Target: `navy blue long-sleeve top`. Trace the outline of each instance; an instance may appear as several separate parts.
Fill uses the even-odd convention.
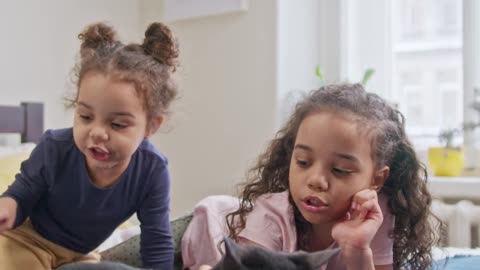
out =
[[[21,225],[29,216],[35,230],[46,239],[76,252],[87,253],[95,249],[123,222],[136,212],[141,225],[141,254],[145,267],[157,269],[173,269],[173,245],[169,220],[169,203],[170,181],[167,158],[154,148],[148,140],[144,140],[133,155],[127,169],[113,186],[106,188],[100,188],[94,185],[90,179],[87,171],[85,157],[76,146],[73,139],[73,129],[47,130],[28,159],[22,163],[20,172],[13,183],[2,196],[12,197],[18,204],[15,227]]]

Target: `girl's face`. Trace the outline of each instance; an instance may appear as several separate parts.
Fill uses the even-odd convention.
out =
[[[131,157],[147,134],[147,114],[143,108],[141,101],[132,83],[114,81],[100,73],[90,72],[85,75],[81,82],[75,110],[74,123],[73,127],[75,144],[85,156],[87,166],[92,180],[103,175],[114,175],[119,176],[128,167]]]
[[[353,195],[361,190],[377,185],[383,184],[385,168],[376,171],[372,156],[372,152],[370,138],[363,132],[359,132],[359,125],[344,115],[325,111],[309,114],[301,123],[299,127],[290,163],[289,178],[289,186],[292,198],[304,218],[312,224],[331,224],[344,217],[346,213],[350,208]]]

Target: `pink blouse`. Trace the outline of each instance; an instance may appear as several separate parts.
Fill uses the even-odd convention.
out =
[[[198,269],[201,264],[214,265],[221,259],[221,254],[218,249],[218,244],[228,233],[225,216],[239,207],[239,201],[237,197],[223,196],[211,196],[204,199],[197,204],[194,210],[194,216],[182,238],[182,254],[184,267],[194,270]],[[280,193],[273,193],[262,195],[255,201],[254,208],[248,215],[245,229],[241,231],[239,236],[259,244],[273,251],[292,252],[297,251],[297,237],[292,207],[288,199],[288,191]],[[393,239],[387,236],[394,226],[394,218],[388,209],[386,196],[379,195],[379,203],[384,217],[384,221],[371,243],[372,252],[375,265],[388,265],[393,263]],[[347,269],[340,259],[340,253],[331,258],[324,268],[328,270]],[[336,242],[331,247],[337,247]]]

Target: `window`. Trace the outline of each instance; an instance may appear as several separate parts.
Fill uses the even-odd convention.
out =
[[[290,74],[298,74],[298,68],[286,63],[297,63],[302,59],[320,59],[318,63],[325,72],[327,83],[332,82],[347,81],[356,82],[360,80],[366,69],[373,68],[375,73],[367,85],[367,90],[378,94],[397,106],[406,117],[407,132],[417,148],[421,151],[438,143],[438,134],[442,129],[460,126],[464,122],[476,120],[477,114],[467,103],[476,98],[480,98],[480,70],[480,65],[478,49],[480,45],[480,32],[477,18],[480,18],[480,1],[450,0],[371,0],[367,1],[349,0],[318,1],[318,14],[297,12],[300,16],[291,15],[293,8],[284,6],[279,17],[282,24],[278,33],[282,33],[279,43],[280,61],[279,89],[289,89],[280,93],[286,93],[292,89],[305,89],[299,82],[307,86],[310,81]],[[309,70],[301,72],[313,75],[313,66],[307,61],[303,61],[301,66],[308,66]],[[314,10],[314,1],[304,5],[302,10]],[[312,47],[318,49],[318,55],[307,50]],[[279,1],[284,5],[291,1]],[[289,81],[290,76],[297,79]],[[479,89],[474,95],[474,88]],[[317,35],[317,40],[311,37]]]
[[[392,81],[393,93],[400,109],[407,118],[407,131],[413,137],[436,136],[441,128],[457,126],[463,122],[463,82],[462,41],[462,0],[407,0],[405,1],[392,1]]]

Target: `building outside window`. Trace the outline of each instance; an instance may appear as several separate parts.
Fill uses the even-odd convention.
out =
[[[463,121],[463,94],[462,29],[462,0],[407,0],[405,1],[392,1],[392,86],[394,98],[407,119],[407,131],[413,137],[429,137],[436,136],[440,129],[459,126]]]

